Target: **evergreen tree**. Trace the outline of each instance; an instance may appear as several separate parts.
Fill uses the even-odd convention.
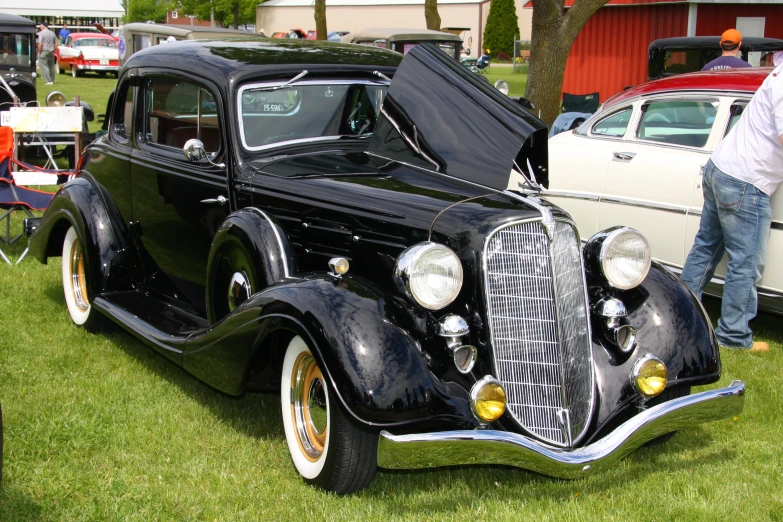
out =
[[[519,38],[520,34],[518,20],[514,0],[492,0],[490,4],[490,10],[488,16],[483,38],[483,51],[490,50],[490,55],[494,57],[502,51],[512,57],[514,49],[514,40]]]

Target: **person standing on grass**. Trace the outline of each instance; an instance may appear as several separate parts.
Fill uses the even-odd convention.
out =
[[[38,41],[38,50],[39,62],[41,66],[41,70],[47,85],[54,85],[54,52],[56,44],[56,35],[48,27],[47,22],[41,22]]]
[[[737,123],[718,146],[705,166],[702,186],[704,202],[699,230],[682,272],[682,280],[700,300],[705,286],[711,279],[725,251],[729,259],[722,300],[721,314],[715,334],[721,346],[756,352],[769,351],[768,343],[753,341],[749,322],[757,313],[757,285],[763,274],[772,217],[770,198],[783,179],[783,65],[779,65],[770,73],[754,96]]]
[[[58,34],[61,44],[64,44],[66,39],[67,39],[70,34],[70,30],[68,28],[67,24],[63,24],[63,26],[59,32]]]
[[[706,71],[718,69],[725,69],[750,67],[750,64],[738,57],[741,46],[741,33],[735,29],[729,29],[724,32],[721,37],[720,44],[722,51],[722,55],[714,60],[706,64],[701,70]]]

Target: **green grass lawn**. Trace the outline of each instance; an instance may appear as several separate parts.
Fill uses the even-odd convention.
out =
[[[738,418],[686,429],[664,445],[640,450],[609,471],[575,481],[554,479],[507,467],[470,467],[417,471],[380,471],[368,489],[350,497],[336,497],[305,486],[287,456],[277,395],[248,394],[235,399],[206,386],[121,330],[95,336],[71,324],[63,299],[59,257],[45,266],[28,257],[18,266],[0,265],[0,396],[5,424],[5,476],[0,489],[0,521],[317,520],[385,520],[634,521],[677,520],[692,521],[783,520],[783,460],[780,456],[780,435],[783,431],[783,338],[777,317],[761,316],[754,325],[759,337],[772,343],[771,354],[723,353],[723,387],[735,378],[747,381],[746,411]],[[104,80],[59,78],[55,87],[75,93]],[[21,242],[2,249],[15,260],[25,248]],[[710,301],[708,311],[716,317],[716,302]],[[95,91],[96,104],[106,97]]]
[[[101,77],[94,73],[87,73],[85,77],[73,78],[69,73],[56,75],[54,85],[45,85],[42,76],[38,78],[36,85],[39,104],[45,105],[46,96],[53,91],[58,91],[65,95],[67,101],[71,101],[78,95],[81,101],[87,101],[96,113],[96,121],[98,113],[105,113],[109,95],[114,88],[117,81],[113,76]],[[94,121],[89,124],[90,132],[96,132],[102,125]]]

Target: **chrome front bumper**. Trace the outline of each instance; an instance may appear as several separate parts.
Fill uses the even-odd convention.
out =
[[[738,415],[743,410],[745,386],[742,381],[733,381],[729,387],[699,393],[669,401],[639,413],[603,438],[587,446],[572,450],[563,450],[543,445],[520,434],[494,430],[475,430],[451,431],[406,435],[393,435],[385,431],[381,431],[378,449],[378,466],[386,468],[409,469],[454,465],[481,464],[510,465],[561,478],[575,478],[610,466],[647,442],[667,433],[695,425]]]

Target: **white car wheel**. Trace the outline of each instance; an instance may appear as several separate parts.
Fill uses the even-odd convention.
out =
[[[306,342],[297,335],[288,344],[283,362],[281,381],[281,407],[286,441],[295,467],[307,483],[338,494],[352,493],[369,485],[377,468],[377,454],[378,434],[364,429],[346,417],[341,408],[340,404]]]
[[[86,262],[82,246],[74,227],[70,227],[66,234],[63,244],[62,257],[62,275],[65,299],[69,313],[74,323],[78,325],[84,325],[90,317],[91,307],[87,291]]]

